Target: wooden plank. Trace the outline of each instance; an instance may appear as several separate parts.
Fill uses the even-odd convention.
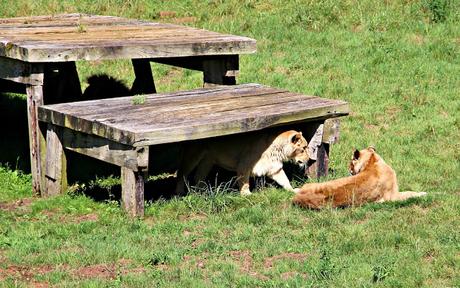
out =
[[[217,126],[225,126],[232,123],[242,127],[250,125],[251,122],[260,123],[266,122],[267,126],[270,121],[280,121],[283,123],[283,114],[292,115],[300,112],[305,119],[328,118],[348,113],[348,106],[344,104],[332,106],[330,105],[309,105],[308,109],[302,107],[298,101],[289,103],[283,102],[259,107],[255,106],[250,109],[232,110],[224,106],[224,111],[220,112],[214,111],[209,116],[198,111],[198,116],[192,117],[193,113],[184,114],[181,116],[179,112],[170,113],[168,118],[161,119],[161,112],[157,115],[152,111],[144,122],[140,122],[139,119],[130,113],[124,122],[117,122],[116,119],[105,119],[105,125],[103,119],[94,120],[84,119],[69,115],[62,115],[55,111],[44,111],[51,112],[51,115],[40,116],[43,121],[50,121],[58,125],[64,125],[75,130],[91,133],[117,141],[133,141],[138,132],[165,130],[183,130],[184,134],[188,128],[192,131],[198,126],[207,126],[215,123]],[[278,110],[278,112],[268,115],[266,115],[269,110]],[[329,111],[337,107],[344,111]],[[122,142],[130,145],[134,142]],[[276,115],[279,119],[272,117]],[[123,137],[124,139],[112,137]],[[308,111],[299,111],[303,109]]]
[[[232,76],[234,77],[238,75],[239,67],[239,55],[215,55],[213,56],[206,56],[184,57],[158,58],[153,58],[149,60],[158,63],[165,64],[188,69],[200,71],[205,71],[204,64],[205,61],[216,61],[225,62],[226,70],[225,76]]]
[[[135,172],[129,168],[121,167],[122,197],[122,204],[123,208],[129,216],[134,217],[142,217],[144,214],[144,182],[146,178],[146,172]]]
[[[218,92],[209,97],[208,93],[212,94],[213,89],[200,89],[198,95],[188,92],[183,94],[179,93],[171,93],[175,95],[168,100],[168,94],[159,95],[155,98],[151,95],[146,96],[145,104],[139,105],[132,105],[132,98],[109,99],[47,106],[41,108],[39,116],[42,121],[49,122],[87,133],[96,135],[129,145],[147,145],[196,139],[250,131],[290,122],[308,121],[331,118],[345,115],[349,112],[348,104],[342,101],[325,99],[288,92],[284,90],[263,87],[239,85],[227,89],[217,88]],[[194,97],[200,100],[195,102]]]
[[[31,48],[25,47],[17,47],[13,44],[9,50],[2,54],[2,46],[0,42],[0,56],[5,56],[30,62],[55,62],[85,60],[89,61],[119,59],[150,58],[184,57],[208,55],[237,54],[255,53],[255,44],[247,42],[237,41],[231,42],[225,39],[222,40],[208,41],[201,45],[195,41],[183,42],[179,43],[169,42],[156,44],[148,43],[132,43],[126,42],[113,45],[103,43],[99,46],[90,45],[87,47],[52,47],[54,48],[36,47]]]
[[[67,186],[66,159],[64,151],[61,140],[62,138],[62,129],[52,124],[48,124],[46,139],[47,146],[46,157],[45,184],[45,188],[42,195],[47,197],[52,196],[58,195],[62,193],[66,190]]]
[[[100,137],[83,133],[76,132],[69,129],[64,129],[63,134],[63,144],[64,148],[72,151],[104,161],[121,167],[125,167],[134,171],[137,171],[138,167],[138,154],[136,149],[130,146],[125,145]],[[145,162],[144,160],[140,166],[142,167],[146,166]]]
[[[0,54],[0,78],[3,79],[19,83],[33,85],[43,85],[43,73],[39,72],[44,69],[42,64],[32,65],[28,63],[21,61],[5,57],[1,57],[1,51]]]
[[[280,125],[320,120],[347,115],[349,113],[348,105],[344,105],[340,107],[334,107],[333,111],[328,107],[320,107],[322,108],[306,111],[299,111],[298,109],[281,111],[274,113],[267,114],[263,117],[259,115],[257,116],[248,115],[228,118],[222,117],[214,117],[205,119],[201,122],[197,123],[183,123],[183,125],[161,127],[156,129],[147,129],[143,132],[136,133],[135,139],[132,145],[135,146],[150,145],[214,137],[245,132],[253,131]]]
[[[168,24],[133,20],[114,17],[110,18],[84,15],[72,15],[68,17],[33,17],[10,20],[6,19],[0,19],[0,55],[29,62],[61,62],[83,60],[94,60],[126,58],[131,59],[181,57],[212,55],[237,55],[243,53],[253,53],[256,49],[256,41],[250,38],[219,33],[190,27]]]

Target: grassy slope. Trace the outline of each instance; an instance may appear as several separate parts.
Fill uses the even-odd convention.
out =
[[[18,203],[18,209],[0,209],[0,284],[6,269],[16,269],[3,283],[7,285],[24,285],[29,281],[91,286],[108,285],[138,286],[156,283],[163,286],[302,286],[346,287],[355,286],[407,287],[421,286],[432,287],[460,286],[460,199],[460,135],[459,131],[460,99],[460,20],[458,0],[444,1],[341,1],[341,5],[332,1],[165,1],[20,1],[0,3],[0,17],[67,12],[82,12],[154,19],[160,11],[177,11],[177,17],[196,16],[193,26],[252,37],[258,39],[258,53],[242,57],[239,82],[257,82],[330,98],[344,99],[350,102],[354,113],[342,121],[341,142],[333,147],[331,165],[336,171],[334,177],[345,176],[350,149],[373,144],[397,172],[402,190],[428,191],[428,199],[399,204],[371,205],[343,210],[305,211],[289,205],[290,193],[274,189],[266,189],[247,199],[231,193],[216,192],[210,195],[190,195],[180,199],[155,202],[149,206],[145,221],[127,220],[115,204],[94,202],[82,196],[64,196],[53,199],[35,201],[30,205]],[[167,91],[199,87],[201,74],[153,65],[158,91]],[[30,176],[0,168],[0,201],[9,201],[30,196]],[[84,76],[103,71],[131,82],[132,73],[128,62],[79,63],[80,73]],[[113,272],[85,276],[80,267],[95,271],[103,270],[101,265]],[[32,277],[20,271],[28,266]]]

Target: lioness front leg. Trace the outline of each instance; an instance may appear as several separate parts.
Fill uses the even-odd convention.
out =
[[[240,195],[242,196],[246,196],[252,194],[250,191],[250,183],[249,181],[250,175],[249,175],[243,174],[245,175],[239,175],[238,178],[238,183],[240,191]]]
[[[298,189],[293,189],[290,183],[288,178],[285,173],[283,169],[281,169],[276,173],[268,176],[275,181],[281,186],[285,189],[289,191],[292,191],[296,193],[300,190]]]

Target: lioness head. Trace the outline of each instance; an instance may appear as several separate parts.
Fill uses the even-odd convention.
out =
[[[374,147],[371,146],[367,148],[360,151],[356,149],[353,154],[353,156],[349,166],[349,170],[351,175],[355,175],[362,171],[367,165],[372,156],[376,154],[376,151]]]
[[[310,157],[307,146],[308,146],[306,139],[301,135],[303,133],[292,130],[284,133],[287,141],[285,148],[285,152],[289,160],[299,165],[299,166],[303,166],[306,164]]]

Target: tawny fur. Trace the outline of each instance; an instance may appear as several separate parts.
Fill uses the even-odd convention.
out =
[[[360,205],[367,202],[380,202],[405,200],[409,198],[424,196],[426,192],[399,192],[396,174],[392,168],[376,153],[374,147],[370,147],[359,151],[355,151],[353,158],[350,164],[350,171],[353,176],[343,178],[321,183],[311,183],[303,185],[293,199],[294,203],[300,206],[313,209],[319,209],[329,205],[333,207],[342,207],[356,205]]]
[[[178,182],[176,188],[176,194],[182,194],[185,189],[185,178],[196,168],[194,182],[197,184],[203,181],[213,166],[216,165],[226,169],[237,173],[237,179],[241,195],[246,195],[251,194],[249,187],[249,178],[252,176],[267,176],[274,180],[284,188],[291,191],[295,191],[292,187],[283,169],[283,162],[292,161],[301,166],[306,164],[309,159],[307,146],[308,144],[301,132],[291,130],[278,134],[272,134],[261,132],[252,133],[243,136],[237,135],[205,140],[188,145],[185,149],[181,167],[178,171]]]

